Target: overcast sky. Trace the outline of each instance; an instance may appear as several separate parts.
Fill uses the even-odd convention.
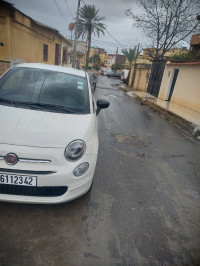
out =
[[[90,4],[95,5],[99,12],[100,16],[104,16],[105,20],[104,22],[107,26],[107,31],[117,40],[115,41],[106,31],[105,35],[102,35],[98,38],[97,36],[93,36],[92,41],[92,45],[100,47],[105,48],[108,53],[116,52],[117,47],[120,54],[123,47],[127,48],[131,48],[139,43],[143,44],[143,48],[145,48],[146,39],[142,29],[137,29],[132,26],[132,21],[124,15],[125,11],[130,8],[136,12],[139,10],[137,4],[137,0],[84,0],[84,2],[81,0],[81,8],[85,4]],[[76,12],[77,8],[78,0],[6,0],[13,4],[18,9],[27,15],[38,21],[55,28],[63,35],[68,38],[70,38],[70,32],[68,28],[69,23],[73,21],[76,16]]]

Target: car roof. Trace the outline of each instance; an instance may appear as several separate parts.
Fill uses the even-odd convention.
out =
[[[47,64],[35,63],[23,63],[21,64],[15,65],[15,67],[21,67],[34,68],[47,70],[52,71],[62,72],[65,73],[79,76],[84,77],[86,77],[86,72],[81,70],[74,69],[74,68],[59,66]]]

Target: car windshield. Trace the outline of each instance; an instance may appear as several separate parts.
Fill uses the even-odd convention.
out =
[[[86,77],[79,76],[65,73],[34,68],[20,67],[12,67],[0,80],[0,104],[14,104],[20,107],[40,109],[57,112],[80,113],[90,113],[88,86]]]

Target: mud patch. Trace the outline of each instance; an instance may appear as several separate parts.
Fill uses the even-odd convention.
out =
[[[146,140],[138,137],[132,136],[116,135],[115,136],[115,137],[119,143],[123,143],[128,144],[134,147],[139,148],[146,148],[150,146],[150,143]]]

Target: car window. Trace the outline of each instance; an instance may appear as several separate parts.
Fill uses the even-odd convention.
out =
[[[64,108],[72,111],[72,113],[90,113],[90,107],[88,87],[87,78],[65,73],[53,71],[48,71],[41,69],[21,67],[12,67],[0,80],[0,101],[5,100],[10,102],[5,104],[11,104],[10,101],[18,103],[19,107],[32,108],[40,109],[42,104],[46,104],[46,111],[51,106],[61,107],[60,110]],[[56,111],[60,112],[59,111],[58,107]],[[42,81],[41,79],[42,74]]]
[[[50,71],[47,75],[43,84],[41,92],[39,98],[38,102],[44,104],[48,104],[65,107],[77,112],[84,113],[90,113],[89,97],[88,86],[86,77],[82,77],[70,74],[62,73],[58,72]]]
[[[24,71],[22,70],[17,70],[19,71],[15,71],[6,81],[2,86],[2,90],[9,90],[15,87],[18,87],[22,81],[23,75],[24,75]]]
[[[34,86],[40,71],[37,69],[21,68],[15,67],[6,72],[6,73],[0,80],[0,98],[3,99],[22,102],[30,102],[32,97]]]

